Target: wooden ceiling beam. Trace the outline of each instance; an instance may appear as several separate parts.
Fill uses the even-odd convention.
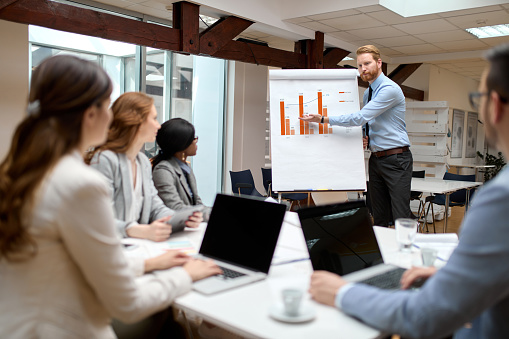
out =
[[[0,19],[25,24],[31,24],[54,29],[112,40],[147,46],[160,49],[173,50],[179,50],[179,30],[126,18],[92,10],[46,0],[19,0],[10,4],[11,0],[0,0]]]
[[[401,88],[405,97],[411,99],[417,100],[420,101],[424,101],[424,91],[414,88],[402,85],[399,85]],[[367,88],[369,85],[369,83],[364,81],[359,77],[358,80],[358,86],[360,87]]]
[[[304,54],[291,52],[245,42],[235,41],[229,41],[223,48],[212,55],[211,56],[219,58],[257,64],[258,65],[262,65],[285,68],[295,68],[300,69],[305,68],[306,61],[306,57]]]
[[[324,51],[323,56],[323,68],[337,68],[338,63],[351,53],[350,51],[345,50],[338,48],[328,48]]]
[[[401,64],[394,69],[388,76],[389,78],[400,85],[423,64],[421,63],[415,63],[413,64]]]
[[[200,54],[212,55],[225,46],[247,28],[253,24],[253,22],[232,16],[228,17],[222,18],[215,23],[200,34]]]

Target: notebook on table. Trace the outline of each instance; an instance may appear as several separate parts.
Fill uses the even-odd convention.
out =
[[[389,264],[385,264],[374,232],[372,220],[364,200],[299,209],[298,213],[311,262],[314,270],[326,270],[340,275],[348,281],[365,283],[385,289],[398,289],[400,286],[399,282],[405,269]]]
[[[286,205],[282,204],[266,202],[259,199],[218,194],[215,200],[200,249],[197,257],[213,259],[224,271],[224,275],[210,277],[194,283],[192,289],[205,294],[212,294],[264,279],[268,274],[286,211]]]

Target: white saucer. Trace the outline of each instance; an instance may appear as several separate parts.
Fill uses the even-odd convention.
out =
[[[296,316],[290,316],[284,313],[284,306],[281,304],[275,304],[270,307],[269,311],[269,315],[273,318],[280,321],[284,322],[293,323],[297,323],[310,321],[315,318],[316,313],[313,307],[307,306],[308,307],[302,306],[300,313]]]

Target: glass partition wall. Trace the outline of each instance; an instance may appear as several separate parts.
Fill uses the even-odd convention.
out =
[[[175,117],[181,117],[194,124],[199,139],[197,156],[189,158],[198,183],[198,191],[205,205],[212,206],[216,193],[221,192],[222,182],[224,108],[226,69],[224,60],[198,56],[186,55],[71,33],[63,32],[36,26],[29,26],[29,38],[31,53],[29,69],[37,67],[45,58],[59,54],[71,54],[100,64],[110,76],[114,84],[112,102],[121,94],[128,91],[142,91],[153,97],[160,123]],[[150,157],[157,153],[156,143],[147,143],[144,147],[144,152]]]

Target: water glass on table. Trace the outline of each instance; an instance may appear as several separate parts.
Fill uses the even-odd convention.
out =
[[[405,252],[411,252],[412,247],[417,231],[418,224],[417,220],[408,218],[400,218],[395,221],[396,238],[399,246],[400,251]]]

